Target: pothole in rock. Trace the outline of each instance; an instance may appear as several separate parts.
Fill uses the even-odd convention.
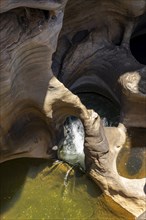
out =
[[[120,152],[117,158],[117,169],[119,174],[124,177],[128,178],[133,179],[137,178],[138,179],[146,177],[146,172],[145,168],[146,164],[146,138],[145,133],[146,135],[146,129],[142,128],[129,128],[127,132],[127,139],[125,145],[121,151]]]

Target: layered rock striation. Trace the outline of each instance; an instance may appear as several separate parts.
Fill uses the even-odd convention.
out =
[[[85,155],[86,171],[101,188],[105,193],[111,197],[118,203],[136,216],[140,215],[145,209],[145,179],[134,180],[130,180],[120,176],[117,171],[116,164],[116,158],[126,139],[126,127],[141,127],[146,128],[146,70],[145,63],[137,61],[131,52],[130,43],[131,38],[136,36],[145,35],[145,29],[146,0],[135,1],[91,0],[80,1],[68,0],[45,0],[41,1],[32,0],[28,1],[0,0],[0,21],[1,25],[0,42],[1,51],[0,58],[0,115],[1,119],[0,128],[0,162],[20,157],[35,157],[53,159],[57,158],[57,154],[53,151],[53,147],[57,145],[60,139],[60,135],[63,124],[67,117],[71,115],[75,116],[81,119],[85,132],[85,138],[84,149]],[[120,124],[116,127],[104,127],[97,112],[87,108],[86,103],[83,105],[78,94],[93,93],[96,95],[100,95],[109,100],[120,109]],[[141,55],[144,61],[145,55],[143,51]]]

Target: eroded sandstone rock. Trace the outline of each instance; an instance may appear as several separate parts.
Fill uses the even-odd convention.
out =
[[[146,86],[146,82],[145,77],[146,73],[146,69],[145,67],[139,71],[132,72],[126,73],[125,74],[121,76],[120,80],[122,87],[122,104],[123,108],[122,110],[123,118],[123,122],[126,126],[131,127],[142,127],[146,128],[146,90],[145,92]]]
[[[62,25],[63,15],[63,11],[66,1],[60,1],[1,1],[0,6],[2,14],[0,14],[1,20],[1,29],[0,40],[1,52],[0,59],[1,67],[0,71],[1,75],[0,82],[1,86],[0,95],[1,103],[0,101],[1,124],[0,130],[1,132],[0,137],[1,161],[23,156],[28,157],[41,157],[45,158],[52,157],[52,153],[48,147],[54,144],[56,138],[55,137],[52,123],[46,117],[43,107],[49,81],[53,76],[51,69],[52,55],[56,48],[58,35]]]
[[[0,41],[1,50],[0,61],[0,84],[1,88],[0,93],[0,111],[1,115],[0,134],[0,162],[14,158],[25,157],[57,158],[52,149],[59,141],[60,130],[67,116],[73,115],[81,119],[85,130],[85,140],[84,147],[86,167],[87,172],[97,184],[99,184],[103,191],[118,203],[136,216],[140,215],[144,211],[145,205],[145,179],[131,180],[121,177],[118,173],[116,167],[116,158],[125,141],[126,133],[125,127],[121,124],[117,127],[104,128],[98,114],[92,110],[88,110],[81,102],[79,98],[75,94],[87,92],[91,92],[101,94],[118,105],[122,102],[121,113],[121,118],[122,122],[129,126],[140,126],[145,127],[145,120],[146,116],[145,107],[145,67],[136,60],[131,53],[129,43],[134,28],[140,18],[146,11],[146,0],[117,1],[107,0],[78,1],[70,0],[65,8],[67,0],[49,0],[37,1],[33,0],[27,1],[0,0],[0,7],[1,30]],[[58,41],[58,36],[63,23],[63,27]],[[66,10],[63,22],[64,8]],[[137,109],[137,101],[139,104]],[[139,116],[138,120],[135,119]]]

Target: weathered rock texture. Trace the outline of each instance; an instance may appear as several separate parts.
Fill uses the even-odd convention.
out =
[[[129,44],[133,31],[138,25],[142,27],[144,23],[143,14],[146,13],[146,0],[137,0],[119,0],[115,1],[111,0],[80,0],[76,1],[72,0],[56,0],[26,0],[22,1],[18,0],[0,0],[0,19],[1,23],[0,44],[1,49],[0,62],[0,111],[1,115],[0,134],[0,162],[14,158],[25,157],[56,158],[52,147],[58,143],[61,128],[66,117],[73,114],[82,120],[85,130],[85,145],[84,149],[86,157],[86,165],[87,173],[99,184],[106,194],[110,196],[122,206],[137,216],[143,212],[145,207],[145,194],[144,189],[145,179],[135,180],[131,180],[121,177],[118,173],[116,167],[116,158],[125,141],[126,131],[122,123],[117,127],[103,128],[99,115],[92,110],[87,110],[78,97],[74,94],[90,92],[100,94],[119,106],[121,103],[121,121],[127,126],[146,127],[146,68],[135,59],[131,53]],[[134,36],[141,34],[141,28],[137,28],[137,32]],[[58,40],[60,29],[61,32]]]
[[[52,55],[56,48],[58,35],[62,25],[63,11],[65,1],[55,1],[54,3],[51,1],[44,1],[44,8],[47,10],[33,9],[43,5],[41,1],[14,1],[9,2],[5,0],[0,3],[1,11],[6,11],[1,14],[1,33],[0,37],[1,55],[1,79],[1,91],[0,89],[1,101],[0,103],[1,107],[1,161],[21,156],[50,157],[49,148],[54,143],[54,132],[51,123],[49,123],[43,108],[45,98],[48,88],[49,81],[53,76],[51,69]],[[24,8],[27,6],[32,8]]]

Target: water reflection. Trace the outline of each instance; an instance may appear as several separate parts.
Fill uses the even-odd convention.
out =
[[[146,135],[146,129],[142,128],[130,128],[129,130],[128,128],[127,140],[124,147],[119,154],[118,158],[117,159],[117,166],[119,174],[125,177],[130,178],[142,178],[146,177],[146,168],[145,170],[146,164],[146,138],[145,133]]]

